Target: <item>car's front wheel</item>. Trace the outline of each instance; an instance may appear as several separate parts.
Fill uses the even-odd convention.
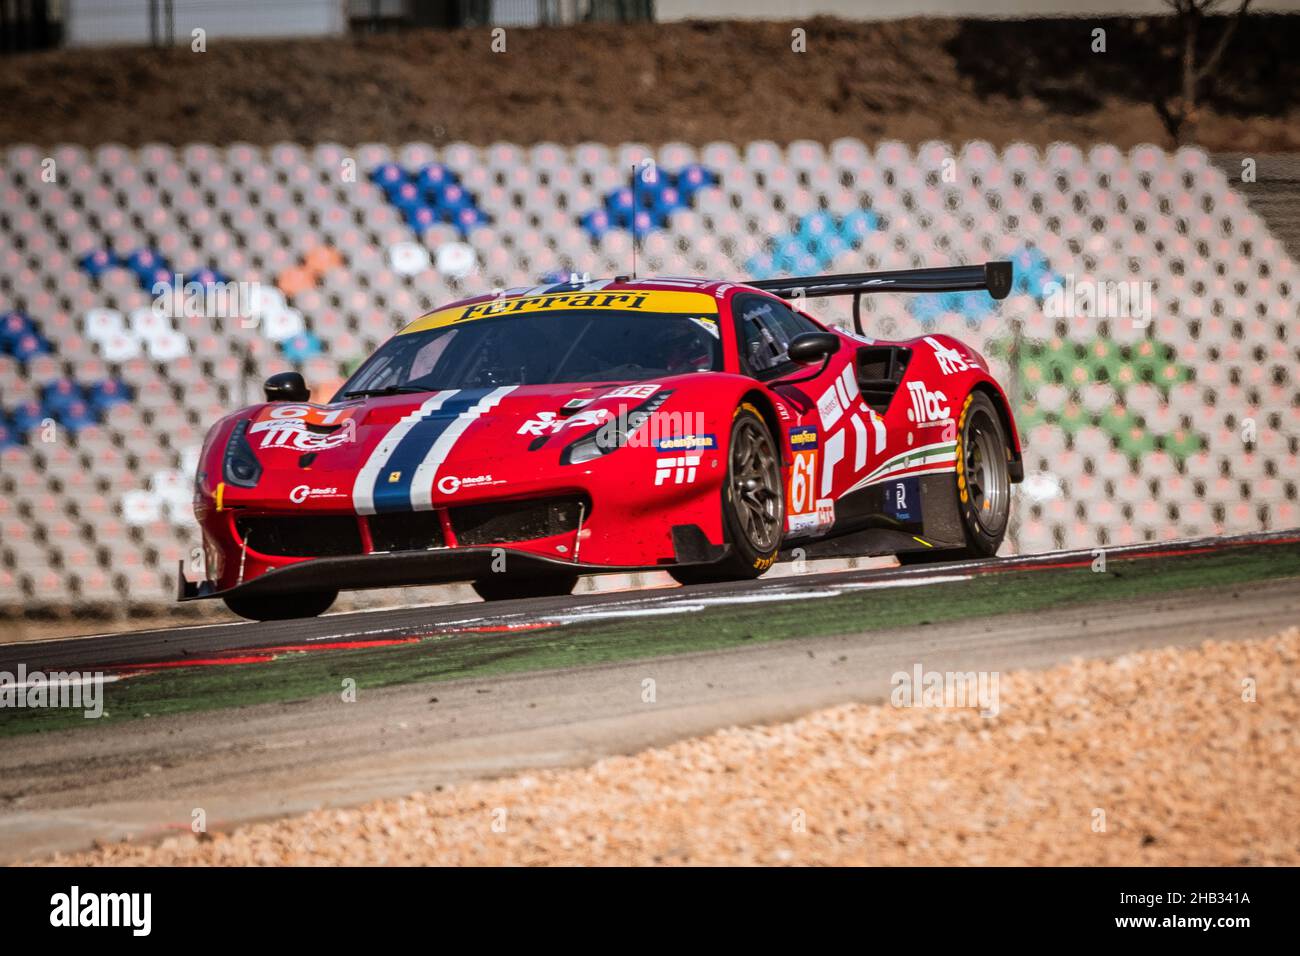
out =
[[[223,599],[228,608],[234,613],[242,617],[257,621],[273,621],[315,617],[325,612],[336,601],[338,590],[270,596],[249,596],[231,595]]]
[[[733,417],[729,448],[727,480],[722,491],[722,518],[731,552],[716,564],[668,568],[670,575],[681,584],[689,584],[758,578],[775,563],[783,535],[785,516],[780,462],[775,442],[764,420],[753,405],[745,403],[738,407]]]

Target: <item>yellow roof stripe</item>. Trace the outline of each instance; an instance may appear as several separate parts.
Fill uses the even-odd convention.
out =
[[[629,291],[582,291],[493,299],[474,304],[453,306],[432,312],[410,323],[399,334],[419,332],[483,318],[572,310],[599,310],[652,313],[676,313],[700,316],[716,315],[718,310],[715,298],[707,293],[684,291],[633,290]]]

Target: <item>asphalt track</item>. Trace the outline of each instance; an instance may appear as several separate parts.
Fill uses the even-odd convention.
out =
[[[1300,580],[1287,578],[1112,602],[863,633],[796,639],[660,658],[367,690],[346,707],[333,696],[196,713],[10,738],[0,748],[0,862],[86,847],[95,839],[146,838],[188,829],[194,809],[203,808],[210,828],[325,806],[341,806],[433,788],[454,781],[537,768],[578,765],[736,724],[783,720],[835,702],[886,700],[892,674],[921,662],[930,670],[1004,670],[1047,667],[1077,656],[1106,657],[1143,648],[1265,636],[1300,622]],[[349,640],[442,627],[498,626],[559,617],[567,620],[606,616],[665,613],[665,602],[783,600],[799,591],[848,582],[902,585],[949,574],[1036,568],[1044,572],[1088,565],[1095,555],[1084,550],[1022,559],[802,576],[738,585],[335,615],[288,623],[212,625],[0,647],[0,669],[104,666],[200,658],[205,654],[277,642]],[[1107,552],[1108,558],[1192,554],[1239,544],[1296,541],[1295,532],[1230,540],[1215,539]],[[641,691],[646,677],[657,682],[656,702],[647,705]]]
[[[703,601],[714,603],[771,599],[846,583],[864,584],[918,583],[946,573],[978,574],[1025,570],[1047,571],[1087,566],[1096,558],[1093,550],[1075,550],[1012,558],[764,578],[747,582],[484,603],[478,602],[332,614],[316,618],[276,622],[231,622],[15,643],[0,645],[0,671],[14,671],[20,662],[32,670],[115,668],[133,664],[177,662],[204,658],[219,652],[303,642],[338,643],[428,632],[440,629],[506,627],[553,619],[597,618],[603,615],[637,616],[668,612],[670,605]],[[1107,560],[1204,553],[1232,547],[1300,541],[1300,530],[1107,548]]]

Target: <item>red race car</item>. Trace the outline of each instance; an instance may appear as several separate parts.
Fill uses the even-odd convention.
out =
[[[301,375],[283,372],[266,381],[266,402],[226,416],[206,436],[197,474],[195,508],[203,533],[208,579],[195,585],[180,577],[181,600],[221,597],[236,614],[262,620],[319,615],[343,590],[468,580],[484,599],[567,594],[580,574],[662,568],[683,584],[757,577],[795,548],[806,558],[896,553],[904,560],[993,555],[1006,532],[1011,484],[1023,476],[1019,441],[1008,401],[978,353],[946,335],[883,343],[862,335],[858,304],[863,293],[982,290],[1003,298],[1012,287],[1010,262],[979,266],[738,282],[667,278],[578,281],[471,298],[420,317],[380,347],[325,405],[311,404]],[[853,296],[856,335],[826,328],[783,300],[832,295]]]

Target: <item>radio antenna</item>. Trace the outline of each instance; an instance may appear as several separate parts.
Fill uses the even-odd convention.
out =
[[[636,224],[639,207],[637,188],[637,181],[639,177],[635,162],[632,166],[632,179],[631,183],[632,199],[631,228],[633,240],[632,259],[632,279],[637,278],[637,255],[640,242],[639,231]]]

